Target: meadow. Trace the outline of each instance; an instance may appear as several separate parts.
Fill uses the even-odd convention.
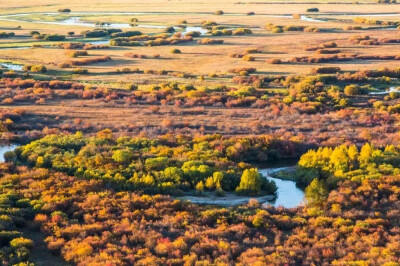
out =
[[[400,265],[400,188],[400,14],[395,0],[365,1],[338,0],[245,1],[129,0],[58,1],[38,0],[30,1],[0,2],[0,142],[0,215],[0,265],[364,265]]]

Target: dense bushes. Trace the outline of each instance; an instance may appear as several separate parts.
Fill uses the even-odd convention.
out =
[[[211,33],[212,36],[222,36],[224,35],[229,36],[233,34],[232,30],[224,29],[220,30],[212,30]]]
[[[383,175],[400,174],[400,161],[398,156],[400,155],[398,148],[392,145],[386,146],[384,150],[376,149],[373,145],[366,143],[360,150],[354,145],[348,146],[344,145],[334,148],[321,148],[317,150],[311,150],[302,156],[298,164],[299,170],[297,180],[300,185],[307,185],[312,179],[317,178],[325,180],[329,188],[334,188],[337,182],[346,179],[356,182],[361,182],[365,179],[382,177]]]
[[[43,73],[47,72],[47,68],[43,65],[25,65],[23,69],[26,71],[29,71],[37,73]]]
[[[239,29],[235,29],[232,33],[232,35],[243,35],[252,34],[252,31],[250,29],[244,28],[237,28]]]
[[[68,55],[71,57],[75,58],[81,56],[87,56],[88,54],[88,52],[86,51],[68,51]]]
[[[89,38],[104,37],[108,36],[115,33],[120,33],[123,31],[119,29],[95,29],[93,30],[88,30],[81,33],[85,38]]]
[[[139,31],[128,31],[124,32],[115,32],[111,33],[111,37],[113,38],[128,37],[138,36],[143,35],[143,33]]]
[[[41,34],[37,31],[33,31],[29,34],[31,34],[33,38],[38,39],[42,39],[48,41],[62,41],[66,39],[65,35],[53,34]]]
[[[214,44],[223,44],[224,42],[224,40],[213,39],[207,38],[203,38],[199,40],[196,42],[199,44],[209,45]]]
[[[282,60],[281,59],[271,58],[273,59],[269,59],[268,58],[267,63],[272,64],[281,64],[282,62]]]
[[[293,31],[315,32],[319,32],[319,30],[318,28],[305,26],[291,25],[283,26],[279,25],[275,25],[271,23],[267,23],[269,24],[266,24],[266,29],[269,30],[273,33],[281,33]]]
[[[30,67],[30,71],[33,72],[39,73],[43,73],[47,72],[47,68],[43,65],[33,65]]]
[[[194,38],[196,37],[200,37],[201,35],[202,34],[198,31],[192,31],[188,32],[184,35],[186,36]]]
[[[124,55],[131,58],[139,58],[143,59],[150,58],[160,58],[160,55],[158,54],[154,54],[153,56],[149,56],[141,54],[129,53],[128,53],[124,54]]]
[[[78,68],[75,68],[72,72],[75,74],[87,74],[90,72],[86,69]]]
[[[182,43],[189,42],[193,40],[192,34],[182,36],[181,33],[177,33],[171,36],[167,34],[163,34],[150,36],[146,35],[141,35],[129,37],[121,37],[110,40],[110,45],[113,46],[142,46],[140,45],[149,46],[172,45]]]
[[[41,168],[32,169],[3,163],[3,176],[0,181],[2,209],[20,208],[17,214],[30,214],[22,219],[34,219],[34,223],[46,236],[45,241],[47,248],[69,262],[83,265],[112,263],[133,265],[150,264],[154,265],[166,263],[192,264],[199,261],[211,264],[224,263],[261,264],[353,264],[357,261],[373,262],[380,265],[391,265],[398,261],[399,251],[399,237],[397,231],[400,179],[398,175],[399,153],[397,148],[389,146],[380,152],[371,146],[364,146],[360,152],[353,146],[341,146],[334,149],[327,148],[309,152],[299,161],[299,167],[305,167],[309,170],[316,169],[311,175],[322,173],[321,177],[313,180],[306,190],[308,205],[292,209],[266,207],[253,200],[246,205],[227,208],[195,205],[159,195],[152,196],[129,192],[117,192],[107,187],[107,182],[81,179]],[[1,259],[7,263],[19,263],[22,255],[32,247],[32,241],[23,237],[16,231],[1,231],[1,237],[10,243],[8,248],[1,248]],[[89,146],[79,152],[79,156],[95,156],[91,164],[101,167],[106,162],[97,156],[104,156],[95,149],[109,140],[109,134],[104,132],[94,146]],[[66,137],[62,140],[48,138],[37,148],[44,149],[46,143],[54,145],[53,152],[59,149],[69,149],[70,154],[81,145],[80,140]],[[257,171],[249,168],[243,172],[241,188],[259,188]],[[216,172],[197,189],[204,191],[218,185],[222,173]],[[129,141],[130,146],[144,149],[153,145],[150,140]],[[130,154],[125,157],[125,150],[119,147],[114,151],[122,151],[112,159],[125,163],[125,158],[132,158]],[[17,215],[2,215],[2,224],[10,227]],[[330,185],[330,174],[326,177],[325,173],[334,173],[340,181],[334,190]],[[145,170],[148,165],[155,169],[164,163],[164,159],[142,165]],[[169,176],[174,177],[179,171],[169,169]],[[67,154],[57,160],[61,162],[70,158]],[[119,168],[119,172],[123,173],[125,168]]]
[[[249,55],[245,55],[241,58],[245,61],[255,61],[255,57]]]
[[[269,182],[264,178],[261,175],[258,171],[258,169],[253,168],[251,169],[247,169],[243,171],[239,185],[236,189],[236,192],[241,194],[254,195],[258,195],[262,192],[261,191],[265,190],[270,193],[276,191],[276,187],[274,183],[270,182]]]
[[[21,159],[29,164],[44,167],[49,167],[81,177],[106,180],[119,187],[150,192],[176,193],[180,190],[193,190],[199,182],[206,183],[206,179],[216,172],[222,172],[220,183],[216,188],[228,191],[234,191],[241,184],[237,191],[243,193],[257,194],[263,191],[270,193],[274,191],[274,187],[260,178],[257,174],[254,178],[253,172],[243,175],[240,182],[240,176],[243,169],[242,165],[234,162],[256,160],[264,161],[269,159],[270,150],[274,150],[281,156],[293,156],[294,147],[290,145],[280,151],[278,141],[268,138],[223,139],[219,136],[208,136],[191,140],[176,139],[171,143],[164,143],[163,139],[126,138],[112,139],[111,132],[106,130],[99,133],[97,138],[85,138],[78,134],[63,136],[49,136],[19,149],[19,155]],[[100,169],[98,164],[92,164],[94,159],[105,164],[106,168]],[[62,150],[56,153],[51,152],[55,146]],[[103,150],[102,155],[97,154],[94,150]],[[122,173],[118,170],[122,165],[125,169]],[[222,144],[221,151],[214,150]],[[181,150],[182,146],[190,149],[185,151]],[[256,181],[256,187],[250,184]],[[71,152],[71,147],[77,152]],[[60,155],[64,158],[61,162]]]
[[[92,64],[97,63],[110,61],[112,60],[110,56],[97,56],[99,57],[94,57],[77,60],[71,60],[67,62],[69,65],[74,66],[80,66]]]
[[[110,45],[113,46],[139,46],[141,45],[140,42],[130,40],[129,38],[115,38],[110,40]]]
[[[5,38],[9,38],[15,36],[15,33],[13,32],[0,32],[0,39]]]
[[[22,237],[21,227],[26,226],[26,220],[32,219],[34,214],[32,207],[27,200],[22,197],[18,192],[12,189],[8,189],[3,186],[0,186],[0,201],[1,205],[0,210],[1,213],[0,218],[0,258],[1,264],[6,265],[29,265],[29,257],[30,251],[34,244],[32,240],[24,237]],[[2,172],[8,171],[9,165],[1,164]]]
[[[298,57],[294,57],[289,59],[289,62],[298,63],[302,62],[303,63],[315,63],[334,62],[358,60],[400,60],[400,56],[396,55],[361,55],[342,53],[336,53],[338,54],[330,55],[307,56]],[[335,53],[337,52],[336,50]]]
[[[51,34],[47,34],[43,36],[43,40],[48,41],[61,41],[65,40],[65,35]]]
[[[64,8],[62,9],[58,9],[58,12],[61,13],[70,13],[71,11],[72,10],[68,8]]]
[[[319,74],[332,74],[336,73],[340,71],[340,68],[338,67],[317,67],[319,68],[314,68],[312,69],[312,73]]]
[[[351,84],[353,85],[349,85],[344,88],[344,93],[349,96],[353,96],[359,94],[360,87],[357,85]]]

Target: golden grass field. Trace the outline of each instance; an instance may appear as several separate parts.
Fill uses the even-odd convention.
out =
[[[335,42],[341,53],[361,55],[399,55],[399,44],[361,45],[350,42],[349,38],[356,35],[368,35],[371,39],[400,38],[399,30],[392,28],[372,27],[372,25],[362,25],[363,30],[342,30],[347,26],[360,26],[351,21],[355,17],[378,19],[391,22],[400,20],[400,15],[391,13],[399,11],[398,5],[377,4],[371,1],[360,1],[358,5],[351,1],[339,1],[343,4],[334,4],[327,1],[309,1],[305,4],[298,1],[257,1],[239,2],[235,0],[209,1],[121,1],[57,1],[59,2],[41,0],[29,2],[19,0],[0,4],[0,15],[22,14],[11,18],[19,21],[0,20],[0,31],[15,32],[15,37],[0,40],[0,62],[6,61],[25,65],[42,64],[50,71],[46,74],[31,74],[37,78],[67,80],[113,88],[121,88],[125,83],[150,84],[165,82],[187,83],[202,86],[222,84],[236,86],[232,81],[232,75],[227,72],[233,68],[256,68],[256,75],[281,75],[286,76],[309,73],[313,68],[334,66],[349,72],[387,67],[396,68],[400,66],[400,60],[356,60],[313,64],[307,63],[294,63],[272,64],[266,61],[273,59],[288,60],[293,57],[310,56],[317,56],[315,51],[305,51],[305,47],[315,46],[328,42]],[[106,55],[112,57],[111,61],[87,65],[79,67],[90,70],[88,75],[72,74],[69,68],[60,68],[58,64],[71,60],[67,50],[47,46],[61,42],[48,42],[33,39],[29,33],[33,31],[49,34],[66,34],[72,30],[76,34],[62,42],[79,42],[84,40],[80,33],[93,27],[37,23],[45,21],[61,21],[66,18],[78,16],[85,22],[99,22],[128,23],[131,18],[138,18],[139,24],[165,26],[177,26],[181,20],[186,20],[189,26],[200,26],[202,20],[214,21],[228,28],[242,27],[251,29],[254,34],[241,36],[205,36],[224,40],[223,45],[199,45],[195,42],[184,43],[175,45],[128,47],[111,47],[107,49],[89,50],[87,58]],[[51,115],[69,123],[77,119],[100,128],[117,124],[125,128],[133,127],[135,132],[154,127],[159,130],[165,117],[172,117],[173,123],[181,127],[204,128],[205,132],[249,133],[249,123],[254,122],[253,127],[258,128],[260,133],[271,133],[266,129],[277,127],[272,123],[265,123],[265,110],[240,108],[233,110],[222,110],[218,108],[208,108],[196,116],[183,115],[172,107],[163,107],[163,111],[154,113],[148,110],[149,106],[120,105],[116,107],[110,107],[99,102],[87,102],[67,101],[62,105],[58,102],[48,102],[44,105],[23,105],[17,106],[40,116]],[[284,26],[289,25],[317,27],[321,32],[294,31],[277,34],[267,29],[265,25],[271,23]],[[189,78],[147,73],[137,74],[116,72],[124,68],[137,68],[141,70],[163,70],[187,73],[194,77]],[[250,48],[255,48],[261,52],[253,54],[255,61],[246,61],[228,56],[233,53],[239,54]],[[314,18],[329,19],[324,22],[305,21],[278,15],[307,14]],[[136,27],[122,30],[139,30],[148,35],[162,33],[164,29]],[[306,132],[311,126],[293,125],[293,133]],[[56,14],[59,8],[71,8],[72,14]],[[41,48],[15,49],[40,43],[47,47]],[[145,55],[150,58],[128,58],[125,53]],[[319,7],[320,13],[307,13],[306,8]],[[99,12],[100,14],[74,14],[74,12]],[[215,10],[223,10],[225,15],[214,15]],[[170,53],[175,47],[183,53],[177,54]],[[252,17],[245,14],[250,11],[256,12]],[[139,14],[122,14],[125,12],[138,12]],[[161,58],[153,58],[154,54],[159,54]],[[51,15],[42,15],[47,12],[56,13]],[[392,15],[382,16],[374,16],[387,13]],[[93,40],[104,40],[108,38],[96,38]],[[121,113],[125,113],[128,117],[121,117]],[[330,131],[334,132],[337,128],[333,127]],[[287,127],[286,121],[281,127]],[[355,13],[351,18],[347,15]],[[204,80],[198,77],[205,76]]]
[[[256,14],[305,14],[308,7],[318,7],[321,13],[389,13],[394,11],[392,5],[379,5],[369,2],[339,5],[333,4],[311,4],[300,4],[295,1],[285,1],[289,4],[274,4],[267,1],[253,1],[237,5],[237,1],[205,1],[193,3],[189,1],[90,1],[90,3],[79,1],[66,1],[55,4],[50,1],[34,1],[27,6],[25,1],[13,1],[0,9],[2,14],[12,14],[36,12],[55,12],[60,8],[70,8],[74,12],[88,11],[93,12],[152,12],[156,14],[132,15],[93,15],[84,17],[84,21],[105,21],[123,23],[136,16],[142,24],[176,25],[179,20],[187,20],[190,25],[198,25],[203,20],[213,20],[222,25],[235,25],[252,28],[255,34],[246,36],[228,36],[214,37],[225,41],[223,45],[207,45],[201,46],[190,43],[173,46],[141,47],[116,47],[106,50],[97,50],[89,51],[89,55],[110,55],[113,61],[87,66],[90,72],[98,74],[94,76],[76,77],[81,80],[101,79],[108,81],[135,81],[143,82],[143,77],[136,75],[128,75],[114,76],[101,74],[125,67],[137,67],[144,70],[149,69],[160,70],[181,71],[198,75],[207,75],[211,73],[226,73],[231,67],[255,67],[258,72],[265,74],[280,74],[284,75],[309,72],[314,66],[309,64],[288,64],[276,65],[268,64],[265,60],[276,58],[284,60],[296,56],[314,55],[314,52],[305,52],[303,47],[335,40],[341,48],[341,52],[373,55],[398,53],[396,45],[362,46],[351,44],[346,40],[353,35],[368,35],[374,38],[389,38],[398,35],[396,30],[375,29],[358,31],[327,32],[325,33],[287,32],[283,34],[273,34],[265,29],[267,22],[279,25],[300,25],[331,29],[340,29],[352,23],[346,22],[330,21],[323,23],[301,21],[297,19],[259,16]],[[0,49],[0,59],[29,64],[44,64],[51,69],[57,68],[57,64],[69,59],[62,49],[37,48],[24,50],[18,49]],[[66,34],[69,30],[78,33],[89,28],[82,26],[55,25],[26,22],[0,21],[0,29],[11,30],[21,25],[21,29],[16,31],[18,35],[26,35],[34,29],[40,32]],[[343,70],[352,71],[390,66],[398,66],[398,62],[369,61],[363,62],[354,61],[339,65]],[[248,48],[257,48],[263,52],[255,55],[255,62],[246,62],[239,58],[230,58],[229,54],[242,52]],[[31,46],[33,39],[17,37],[0,41],[0,47]],[[159,53],[162,59],[131,59],[124,56],[127,51],[150,56]],[[135,28],[147,34],[162,32],[162,29]],[[211,14],[217,10],[235,14],[218,16]],[[172,48],[179,48],[183,53],[177,55],[169,53]],[[396,16],[378,18],[392,21],[396,20]],[[253,10],[256,16],[242,15]],[[162,12],[178,12],[175,14],[162,15]],[[330,63],[323,66],[338,65]],[[41,19],[38,15],[34,19]],[[153,77],[156,81],[161,79]]]

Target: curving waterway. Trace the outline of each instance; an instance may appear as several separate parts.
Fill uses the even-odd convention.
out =
[[[268,195],[260,197],[256,197],[240,196],[233,193],[227,193],[222,197],[218,197],[210,193],[203,196],[187,196],[179,197],[179,199],[189,201],[193,203],[200,204],[210,205],[229,206],[234,206],[248,203],[250,199],[255,199],[265,207],[269,205],[276,207],[295,208],[293,207],[301,206],[304,202],[305,197],[304,193],[301,189],[297,188],[295,182],[290,180],[284,180],[272,177],[271,174],[284,170],[293,169],[293,166],[289,167],[284,167],[261,169],[259,171],[264,177],[275,182],[277,187],[277,196]]]
[[[282,170],[293,169],[293,167],[280,167],[278,168],[274,168],[260,169],[259,172],[266,178],[275,182],[277,187],[277,196],[268,195],[260,197],[255,197],[258,201],[264,207],[271,205],[277,207],[293,208],[302,205],[304,201],[304,193],[301,189],[297,188],[295,182],[290,180],[284,180],[272,177],[271,175]],[[187,200],[193,203],[226,206],[234,206],[248,203],[248,201],[254,197],[240,196],[233,193],[226,193],[225,197],[207,196],[191,196],[177,197],[182,200]],[[13,151],[20,145],[16,144],[10,144],[8,145],[0,145],[0,162],[5,162],[4,154],[9,151]]]
[[[279,168],[262,169],[258,171],[269,180],[274,181],[277,187],[277,197],[271,202],[267,202],[262,205],[268,205],[268,204],[272,205],[276,207],[282,206],[286,208],[293,208],[301,205],[304,203],[305,195],[303,190],[299,189],[294,181],[281,179],[272,177],[271,175],[282,170],[291,169],[295,167],[283,167]]]
[[[81,16],[96,15],[133,15],[137,16],[146,15],[183,15],[187,14],[198,15],[213,15],[206,12],[131,12],[88,12],[72,12],[65,14],[71,17],[64,20],[56,21],[35,20],[23,19],[19,17],[27,17],[32,15],[55,16],[61,14],[56,12],[43,12],[21,13],[0,15],[0,20],[18,22],[23,22],[60,25],[70,25],[92,27],[100,26],[95,23],[81,20]],[[299,20],[311,22],[325,22],[325,20],[319,19],[316,17],[322,16],[361,17],[395,17],[400,16],[400,13],[396,13],[391,13],[317,13],[310,15],[301,15]],[[289,18],[293,18],[293,14],[267,14],[255,13],[254,16],[263,17]],[[106,27],[128,28],[133,27],[128,23],[110,23],[102,26]],[[138,24],[134,27],[153,28],[164,28],[167,26],[160,25],[142,24]],[[245,16],[248,14],[242,13],[227,13],[223,16]]]
[[[106,23],[99,25],[93,22],[85,21],[79,16],[72,16],[64,20],[56,21],[34,20],[28,20],[18,19],[15,17],[20,17],[29,16],[29,13],[24,13],[22,14],[4,15],[0,16],[0,20],[6,21],[21,22],[25,22],[43,24],[59,25],[74,26],[95,27],[108,28],[143,28],[164,29],[168,27],[164,25],[144,24],[135,23],[131,24],[127,23]],[[208,31],[201,27],[189,26],[187,27],[174,27],[176,31],[179,31],[185,34],[192,31],[198,31],[202,35],[206,34]],[[41,15],[55,15],[58,13],[34,13]],[[118,14],[130,14],[128,13],[100,13],[105,15]],[[146,13],[131,13],[137,15],[142,15]],[[93,14],[95,13],[73,13],[76,14]]]

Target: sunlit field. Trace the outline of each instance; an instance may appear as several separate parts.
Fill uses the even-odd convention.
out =
[[[80,1],[17,0],[0,2],[0,265],[329,265],[400,265],[400,9],[396,0],[362,1],[339,0],[245,1],[221,0]]]

